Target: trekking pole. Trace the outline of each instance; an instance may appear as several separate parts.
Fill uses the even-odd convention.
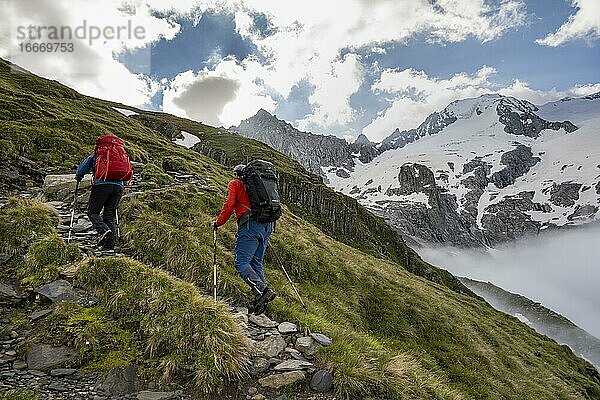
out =
[[[115,209],[116,224],[117,234],[117,239],[120,240],[120,229],[119,220],[118,209]]]
[[[294,291],[301,303],[306,313],[307,312],[308,312],[307,308],[298,291],[285,268],[278,254],[275,250],[273,246],[271,244],[270,248],[275,256],[278,262],[286,277]]]
[[[67,243],[70,243],[72,232],[73,225],[74,221],[75,210],[77,201],[77,198],[80,181],[77,181],[76,186],[74,193],[74,198],[73,200],[71,213],[69,230],[68,234]]]
[[[216,303],[217,299],[217,258],[216,254],[217,250],[217,230],[213,228],[213,294],[214,300]]]

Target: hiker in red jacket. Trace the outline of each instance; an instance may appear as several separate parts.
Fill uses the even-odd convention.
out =
[[[80,164],[76,173],[76,181],[81,181],[86,173],[92,171],[93,175],[92,182],[92,188],[88,204],[88,216],[99,236],[98,243],[103,249],[113,251],[115,247],[116,227],[115,223],[117,208],[122,196],[125,184],[132,178],[132,167],[124,147],[123,140],[115,136],[103,136],[97,139],[95,151]],[[99,215],[103,209],[102,219]]]
[[[252,312],[259,314],[265,311],[267,304],[276,297],[276,293],[265,284],[262,260],[273,228],[273,223],[261,223],[250,217],[251,204],[244,183],[241,179],[245,165],[239,165],[234,168],[234,179],[227,185],[227,196],[221,212],[216,221],[212,221],[211,225],[215,230],[226,223],[234,211],[237,220],[238,230],[236,234],[234,264],[239,274],[250,287],[255,295]]]

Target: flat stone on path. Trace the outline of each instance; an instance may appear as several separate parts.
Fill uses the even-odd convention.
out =
[[[270,365],[269,361],[265,358],[261,357],[256,357],[253,361],[250,367],[250,374],[253,375],[259,375],[265,372],[269,369]]]
[[[277,357],[286,347],[286,343],[284,339],[280,336],[270,336],[263,341],[259,345],[262,353],[268,357]]]
[[[258,316],[254,314],[250,314],[249,317],[249,322],[250,322],[260,327],[265,328],[273,328],[277,327],[277,323],[268,318],[266,315],[262,314],[258,315]]]
[[[291,371],[300,370],[312,367],[314,365],[311,363],[306,361],[292,360],[287,360],[275,366],[274,370],[277,371]]]
[[[282,334],[288,334],[295,333],[297,332],[297,328],[295,324],[288,322],[281,322],[278,327],[278,331]]]
[[[16,360],[13,364],[13,369],[18,370],[23,370],[27,368],[27,364],[25,361],[21,360]]]
[[[77,353],[73,349],[66,347],[56,347],[46,344],[33,344],[27,354],[27,364],[29,369],[34,370],[44,370],[64,364],[74,359]]]
[[[311,337],[315,340],[320,344],[324,346],[329,346],[332,342],[332,340],[330,338],[323,334],[319,333],[313,333],[312,332]]]
[[[36,289],[36,293],[40,294],[53,302],[59,302],[67,300],[74,300],[76,297],[75,292],[72,286],[68,281],[59,279]]]
[[[49,314],[54,310],[50,309],[43,309],[45,310],[36,311],[29,315],[29,318],[33,321],[35,321],[39,319],[44,317]]]
[[[57,369],[53,369],[50,371],[50,375],[54,377],[62,377],[72,375],[76,373],[77,371],[76,369],[68,368],[59,368]]]
[[[306,378],[306,374],[302,371],[291,371],[289,372],[285,372],[281,374],[273,374],[263,378],[259,379],[259,383],[262,387],[266,387],[271,388],[277,390],[284,387],[292,385]]]
[[[175,398],[175,393],[173,392],[158,392],[146,391],[142,391],[135,397],[139,400],[170,400]]]
[[[3,284],[5,283],[0,283],[0,300],[5,300],[11,302],[17,302],[21,300],[22,296],[18,291],[19,290],[9,285]]]
[[[315,341],[312,337],[302,337],[297,339],[295,346],[295,348],[301,352],[305,356],[309,358],[313,357],[321,347],[321,345]]]

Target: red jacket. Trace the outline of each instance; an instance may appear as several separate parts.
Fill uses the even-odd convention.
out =
[[[251,204],[243,182],[239,179],[234,179],[227,185],[227,195],[226,200],[218,217],[216,222],[217,226],[221,226],[225,224],[230,217],[233,211],[235,210],[236,220],[238,220],[251,209]]]

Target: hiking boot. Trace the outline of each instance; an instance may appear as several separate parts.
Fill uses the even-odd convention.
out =
[[[256,315],[262,314],[266,311],[268,303],[275,299],[277,295],[273,290],[267,287],[259,298],[254,302],[253,307],[253,313]]]
[[[110,230],[104,231],[106,232],[101,233],[98,239],[97,244],[98,247],[103,246],[104,246],[112,234],[112,231]]]

